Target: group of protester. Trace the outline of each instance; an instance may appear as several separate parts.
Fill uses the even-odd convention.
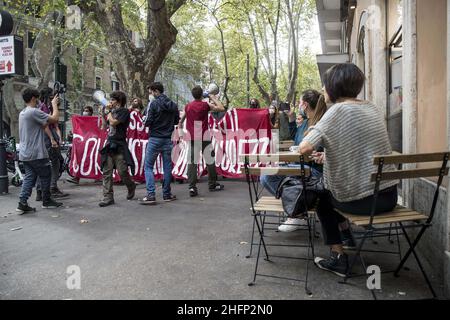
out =
[[[209,154],[207,164],[209,178],[208,183],[210,192],[223,190],[224,186],[218,183],[213,150],[211,146],[211,139],[208,135],[208,117],[210,112],[225,112],[224,105],[212,94],[205,99],[203,89],[197,85],[192,91],[194,100],[185,107],[182,118],[177,105],[164,94],[164,86],[157,81],[148,87],[150,103],[144,112],[142,100],[134,98],[129,109],[127,106],[127,98],[124,92],[118,91],[111,93],[109,104],[101,109],[101,127],[108,132],[107,142],[101,152],[101,165],[103,176],[103,198],[98,206],[103,207],[114,205],[113,176],[114,168],[119,174],[122,182],[128,189],[127,199],[132,200],[135,196],[136,185],[130,177],[129,168],[134,172],[134,163],[126,141],[128,128],[130,121],[130,112],[135,111],[143,113],[145,126],[149,128],[149,139],[146,151],[144,168],[146,180],[147,194],[140,203],[144,205],[156,204],[156,192],[154,174],[155,161],[161,153],[164,171],[163,188],[163,201],[168,202],[176,200],[176,196],[171,193],[173,134],[176,126],[183,127],[185,122],[187,134],[184,139],[190,141],[190,150],[188,170],[189,193],[192,198],[198,195],[197,182],[197,165],[201,151],[205,157]],[[53,94],[52,89],[46,89],[44,98],[36,90],[26,89],[22,95],[26,106],[19,117],[20,144],[19,159],[24,163],[25,175],[17,211],[21,214],[37,211],[28,205],[28,200],[37,181],[37,201],[43,201],[42,208],[58,208],[63,204],[54,200],[69,196],[58,190],[60,146],[62,140],[60,131],[57,125],[59,118],[59,96]],[[83,116],[93,116],[93,108],[87,105],[83,111]],[[79,183],[79,178],[69,178],[68,182]]]
[[[303,92],[299,106],[300,110],[298,118],[292,110],[272,104],[269,109],[272,126],[286,131],[285,136],[295,141],[298,152],[311,158],[310,166],[312,175],[323,177],[326,191],[319,195],[317,214],[321,222],[325,243],[331,247],[330,258],[315,258],[316,266],[345,277],[348,266],[348,259],[343,247],[353,247],[355,243],[346,220],[337,210],[359,215],[370,215],[373,201],[373,185],[370,181],[373,155],[392,153],[382,111],[371,103],[357,99],[365,81],[364,73],[354,64],[337,64],[325,73],[323,93],[313,90]],[[190,147],[188,172],[189,192],[191,197],[197,196],[197,164],[201,150],[204,157],[214,161],[207,161],[209,191],[221,191],[225,187],[218,183],[214,158],[208,126],[208,116],[210,112],[222,112],[226,109],[214,95],[205,96],[201,87],[193,88],[192,93],[194,100],[186,106],[181,117],[178,106],[164,94],[164,86],[160,83],[153,83],[148,87],[150,104],[144,109],[141,99],[133,99],[130,109],[143,114],[145,126],[149,127],[149,140],[145,157],[145,172],[147,193],[140,203],[146,205],[157,203],[153,170],[158,155],[162,155],[164,173],[163,188],[163,200],[167,202],[177,200],[171,191],[173,135],[176,126],[185,127]],[[66,196],[57,187],[56,171],[53,149],[57,150],[61,136],[57,129],[59,97],[48,97],[39,103],[40,93],[28,88],[22,95],[27,106],[19,115],[20,144],[20,160],[24,162],[25,176],[17,211],[21,213],[35,212],[27,203],[37,179],[44,208],[56,208],[63,205],[52,199]],[[130,110],[126,107],[127,99],[123,92],[117,91],[110,94],[110,102],[102,111],[102,128],[109,127],[107,142],[101,153],[103,180],[103,200],[98,204],[103,207],[114,204],[113,170],[117,169],[122,181],[128,190],[127,200],[135,198],[136,185],[131,179],[128,168],[134,166],[126,141],[126,134],[130,119]],[[376,214],[392,210],[397,204],[397,182],[382,183]],[[263,176],[260,182],[273,195],[284,176]],[[278,228],[284,232],[295,231],[302,222],[300,217],[290,217]],[[249,107],[259,108],[259,102],[253,98]],[[41,106],[51,100],[51,107],[46,110]],[[85,115],[92,115],[92,108],[88,108]]]

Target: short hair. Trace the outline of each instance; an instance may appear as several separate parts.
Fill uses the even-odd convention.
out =
[[[121,107],[123,107],[125,106],[127,102],[127,98],[125,93],[121,91],[115,91],[110,94],[110,98],[113,99],[117,100],[121,105]]]
[[[34,97],[38,99],[39,99],[40,95],[39,91],[35,89],[34,89],[29,88],[25,89],[22,95],[24,102],[27,103],[31,102],[31,101],[33,98]]]
[[[92,115],[93,113],[93,107],[89,106],[86,106],[82,109],[85,110],[87,109]]]
[[[148,89],[153,90],[151,91],[156,91],[157,89],[160,93],[164,93],[164,85],[163,87],[162,83],[158,82],[156,82],[152,83],[149,87],[148,85]]]
[[[364,85],[365,79],[365,75],[355,64],[349,63],[344,64],[338,64],[328,69],[324,75],[324,81],[325,89],[331,101],[331,102],[335,103],[338,99],[343,98],[356,98],[361,91]]]
[[[199,86],[195,86],[192,90],[191,92],[193,97],[195,98],[193,99],[197,99],[197,100],[202,98],[203,96],[203,89]]]

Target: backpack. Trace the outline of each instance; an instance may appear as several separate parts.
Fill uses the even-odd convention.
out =
[[[305,202],[305,195],[303,182],[300,177],[286,177],[279,185],[277,189],[276,198],[282,200],[283,209],[289,217],[306,216],[308,210],[313,208],[318,200],[319,194],[324,192],[325,190],[322,176],[311,175],[311,176],[305,178],[306,190],[306,205]]]

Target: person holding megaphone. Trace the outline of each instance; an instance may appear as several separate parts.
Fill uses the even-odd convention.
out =
[[[103,199],[99,204],[100,207],[104,207],[109,206],[115,203],[113,189],[113,170],[117,169],[122,181],[128,189],[127,200],[132,200],[135,195],[136,185],[132,180],[127,169],[130,167],[134,173],[134,163],[126,141],[128,128],[130,120],[130,115],[129,111],[126,107],[126,103],[127,99],[125,93],[120,91],[116,91],[110,94],[110,102],[104,108],[102,112],[102,130],[109,126],[107,142],[105,146],[101,151],[101,164],[103,175]]]

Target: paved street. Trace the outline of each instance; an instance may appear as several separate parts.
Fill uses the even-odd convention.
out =
[[[312,298],[306,295],[301,284],[282,280],[258,278],[256,287],[249,287],[254,268],[255,258],[247,259],[252,223],[246,184],[239,181],[225,180],[226,192],[209,194],[205,180],[199,186],[201,195],[193,200],[188,197],[187,185],[174,184],[174,193],[180,198],[176,202],[149,207],[139,205],[137,201],[125,202],[125,186],[115,186],[117,205],[101,209],[97,205],[101,195],[101,186],[83,179],[80,186],[61,184],[62,189],[72,195],[61,210],[38,210],[37,214],[25,216],[15,215],[18,189],[10,186],[10,196],[0,196],[0,299],[256,299],[370,299],[371,295],[365,287],[365,279],[353,280],[351,285],[340,285],[337,278],[312,266],[310,270],[310,287],[313,292]],[[383,299],[409,299],[430,297],[417,270],[403,272],[402,278],[394,279],[392,275],[382,275]],[[261,260],[261,272],[299,277],[305,274],[305,262],[296,260],[275,260],[271,263]],[[66,285],[67,267],[75,264],[81,268],[81,290],[69,290]],[[270,240],[306,240],[306,232],[301,231],[290,234],[268,233]],[[316,243],[318,254],[328,254],[320,238]],[[383,265],[392,268],[398,260],[392,256],[389,260],[383,259]],[[144,186],[140,184],[136,196],[144,197]],[[372,255],[367,258],[369,264],[381,263]],[[408,265],[415,267],[412,259]]]

